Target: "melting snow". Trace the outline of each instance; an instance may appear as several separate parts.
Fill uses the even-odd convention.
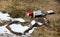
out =
[[[26,26],[23,26],[19,24],[15,25],[17,24],[14,24],[10,25],[11,29],[16,32],[18,32],[25,33],[23,32],[29,28],[30,27]],[[35,27],[33,28],[28,32],[29,34],[33,32]]]
[[[30,27],[26,26],[23,26],[19,24],[15,25],[17,24],[14,24],[10,25],[10,27],[13,31],[18,32],[25,33],[23,32],[29,28]]]
[[[22,26],[21,24],[14,24],[10,25],[10,28],[15,32],[25,33],[23,32],[29,28],[30,27],[26,26]],[[0,26],[0,34],[9,33],[7,34],[12,34],[6,27],[6,25],[2,26]],[[34,31],[34,28],[32,29],[27,33],[30,34]]]
[[[13,18],[12,21],[16,21],[25,22],[25,20],[21,18]]]
[[[36,27],[32,28],[29,32],[31,34],[34,30]]]
[[[2,26],[0,26],[0,34],[8,33],[9,34],[13,34],[11,33],[10,32],[6,27],[6,25]]]
[[[0,12],[0,20],[5,20],[10,21],[8,20],[16,21],[25,22],[25,20],[21,18],[11,18],[9,14],[8,13],[4,13]],[[10,27],[13,31],[18,32],[25,33],[23,32],[29,28],[30,27],[26,26],[22,26],[21,24],[14,24],[10,25]],[[12,34],[6,27],[6,25],[2,26],[0,26],[0,34],[9,33],[7,34]],[[28,33],[31,34],[34,30],[35,27],[31,29]],[[33,25],[37,22],[34,20],[30,23]],[[38,22],[38,24],[42,25],[43,24]]]
[[[0,22],[1,20],[4,21],[11,21],[9,20],[16,21],[25,22],[25,20],[21,18],[15,18],[9,17],[11,16],[7,13],[4,13],[0,12]]]
[[[4,13],[0,12],[0,20],[9,21],[11,18],[9,14],[8,13]]]

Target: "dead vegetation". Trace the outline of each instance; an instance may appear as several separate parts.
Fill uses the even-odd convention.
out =
[[[38,29],[36,29],[33,33],[31,37],[59,37],[60,35],[60,1],[58,0],[0,0],[0,11],[8,11],[12,17],[22,17],[28,21],[29,21],[30,18],[26,17],[28,18],[26,18],[25,12],[29,11],[38,10],[42,10],[45,14],[47,10],[54,10],[56,12],[54,13],[56,14],[52,15],[45,16],[49,19],[50,23],[49,25],[52,27],[48,29],[46,26],[38,27]]]

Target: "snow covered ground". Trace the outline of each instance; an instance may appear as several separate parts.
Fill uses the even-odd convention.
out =
[[[27,26],[23,26],[20,24],[13,24],[15,23],[11,24],[9,27],[15,32],[18,32],[24,34],[24,31],[28,29],[29,28],[31,27]],[[21,18],[15,18],[9,17],[11,16],[7,13],[4,13],[0,12],[0,22],[1,20],[5,21],[3,20],[9,21],[10,20],[14,21],[25,22],[25,20]],[[5,33],[9,34],[13,34],[14,33],[10,32],[10,30],[6,28],[7,24],[3,26],[0,26],[0,34],[5,34]],[[30,35],[34,30],[36,27],[33,27],[32,29],[28,31],[29,32],[25,34],[27,35]],[[36,23],[33,19],[31,23],[33,25]],[[36,22],[40,25],[42,25],[42,23],[38,22]]]
[[[6,33],[11,34],[10,32],[6,27],[6,25],[2,26],[0,26],[0,34],[2,34]]]
[[[25,20],[21,18],[13,18],[10,20],[14,21],[25,22]]]
[[[21,24],[13,24],[9,26],[11,27],[10,28],[15,32],[24,33],[24,31],[28,29],[30,27],[26,26],[22,26]],[[9,33],[7,34],[12,34],[6,27],[6,25],[2,26],[0,26],[0,34]],[[32,33],[34,31],[34,27],[33,29],[28,32],[28,33]]]
[[[16,21],[25,22],[25,20],[21,18],[14,18],[10,17],[10,16],[8,13],[4,13],[0,12],[0,21],[11,21],[9,20]]]
[[[20,24],[13,24],[15,23],[11,24],[9,27],[13,30],[11,31],[18,32],[24,34],[24,31],[28,29],[29,28],[31,28],[27,26],[23,26]],[[10,30],[6,28],[7,24],[3,26],[0,26],[0,34],[5,34],[5,33],[9,34],[13,34],[14,33],[10,32]],[[34,30],[34,29],[38,27],[33,27],[32,29],[27,32],[29,33],[26,33],[26,35],[30,35]],[[34,19],[33,21],[30,23],[34,23]],[[43,23],[39,24],[42,25],[42,24]]]
[[[4,13],[0,12],[0,20],[9,21],[10,21],[11,18],[9,14],[8,13]]]

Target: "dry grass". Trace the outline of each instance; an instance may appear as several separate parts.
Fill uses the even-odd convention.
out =
[[[28,21],[29,21],[29,18],[28,17],[26,18],[25,12],[29,11],[38,10],[42,10],[45,14],[47,10],[54,10],[56,14],[52,15],[46,16],[49,20],[51,24],[48,24],[52,27],[48,29],[48,28],[44,26],[40,27],[33,32],[32,36],[35,37],[59,37],[60,35],[60,29],[59,31],[60,27],[60,2],[59,4],[60,1],[58,0],[0,0],[0,11],[9,11],[9,13],[10,13],[12,17],[22,17]]]

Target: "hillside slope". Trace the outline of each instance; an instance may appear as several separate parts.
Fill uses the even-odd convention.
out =
[[[25,12],[29,11],[40,10],[42,10],[45,14],[47,10],[54,10],[55,12],[55,14],[54,15],[50,15],[46,16],[50,22],[50,24],[48,24],[52,27],[48,29],[48,27],[44,26],[40,27],[34,31],[31,37],[60,37],[60,1],[58,0],[0,0],[0,11],[4,11],[9,12],[12,17],[22,17],[28,20],[28,18],[26,18]]]

